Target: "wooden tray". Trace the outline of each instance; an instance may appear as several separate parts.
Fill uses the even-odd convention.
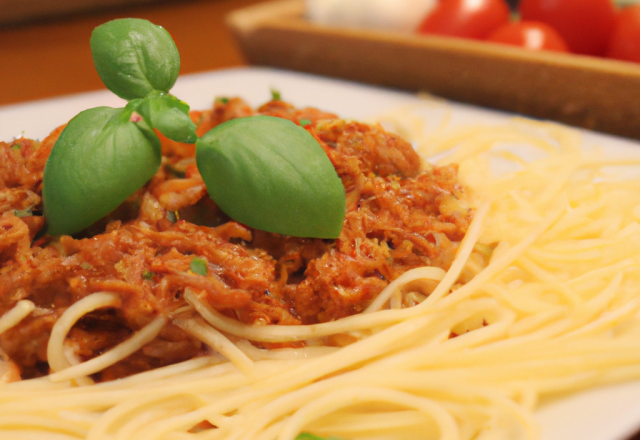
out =
[[[249,63],[295,70],[414,91],[422,91],[454,100],[558,121],[589,129],[640,139],[640,65],[591,57],[548,52],[533,52],[511,47],[469,40],[437,37],[428,37],[364,30],[334,28],[312,24],[304,19],[304,0],[278,0],[234,11],[226,18]]]

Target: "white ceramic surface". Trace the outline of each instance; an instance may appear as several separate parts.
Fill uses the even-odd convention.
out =
[[[394,108],[417,102],[415,95],[336,80],[270,69],[242,68],[182,76],[172,90],[173,94],[189,103],[193,109],[208,109],[216,96],[223,97],[240,96],[256,107],[270,99],[272,89],[278,90],[284,100],[301,107],[311,106],[336,113],[345,118],[362,119],[372,118]],[[640,425],[640,382],[633,382],[584,392],[543,405],[536,414],[542,428],[542,440],[622,440],[628,438]],[[122,106],[124,102],[107,91],[95,92],[15,105],[0,107],[0,140],[8,141],[19,135],[42,139],[55,127],[67,121],[81,110],[102,105]],[[452,125],[475,124],[479,122],[500,122],[510,115],[455,103],[447,103],[423,114],[426,119],[441,119],[444,106],[450,111]],[[583,131],[584,146],[601,146],[614,155],[640,154],[639,142]]]

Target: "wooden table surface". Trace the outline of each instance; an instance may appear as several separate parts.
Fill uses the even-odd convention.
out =
[[[8,104],[104,88],[94,68],[89,45],[89,39],[93,28],[111,19],[126,17],[144,18],[164,27],[171,33],[181,54],[181,74],[245,65],[241,52],[225,24],[225,15],[230,11],[260,2],[265,0],[177,0],[92,12],[0,27],[0,105]]]

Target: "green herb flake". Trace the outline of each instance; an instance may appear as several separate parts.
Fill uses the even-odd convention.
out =
[[[297,440],[346,440],[336,437],[332,436],[328,437],[323,437],[315,435],[305,432],[298,434],[298,436],[294,439]]]
[[[193,258],[190,264],[190,270],[194,273],[202,276],[206,276],[208,271],[207,268],[206,262],[202,259],[198,257],[193,257]]]
[[[88,270],[92,269],[92,265],[86,262],[84,262],[80,264],[80,267],[85,270]]]
[[[304,126],[309,125],[313,122],[312,121],[308,119],[300,119],[299,122],[300,125],[304,127]]]
[[[281,101],[281,92],[276,89],[271,89],[271,94],[273,102],[274,101]]]
[[[185,178],[187,173],[183,170],[178,169],[174,167],[174,166],[170,164],[166,164],[164,167],[166,172],[167,172],[172,176],[178,178]]]
[[[216,97],[215,100],[216,103],[220,103],[225,105],[228,104],[229,100],[229,98],[223,97]]]
[[[33,214],[32,210],[29,208],[22,210],[14,210],[14,213],[16,217],[25,217],[32,216]]]
[[[143,279],[146,280],[151,280],[154,278],[155,274],[154,272],[146,270],[144,270],[142,276]]]
[[[22,150],[21,149],[21,145],[19,144],[15,144],[11,146],[11,150],[18,151]]]
[[[174,224],[178,221],[178,217],[177,212],[169,211],[167,211],[166,216],[167,219],[173,224]]]

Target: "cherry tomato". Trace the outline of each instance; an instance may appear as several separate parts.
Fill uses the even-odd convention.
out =
[[[609,47],[606,56],[612,58],[629,61],[640,62],[640,5],[625,7],[619,14],[609,43]]]
[[[417,32],[424,34],[433,34],[460,37],[465,38],[484,39],[494,30],[509,21],[510,11],[505,0],[440,0],[433,10],[427,16],[418,28]]]
[[[541,21],[553,27],[563,37],[571,52],[581,54],[601,56],[605,53],[610,35],[613,28],[616,16],[616,9],[611,0],[522,0],[519,6],[519,11],[523,20]]]
[[[517,46],[533,50],[547,50],[565,52],[569,51],[568,46],[558,32],[548,25],[540,22],[528,21],[520,21],[506,24],[497,29],[488,37],[487,41]]]

